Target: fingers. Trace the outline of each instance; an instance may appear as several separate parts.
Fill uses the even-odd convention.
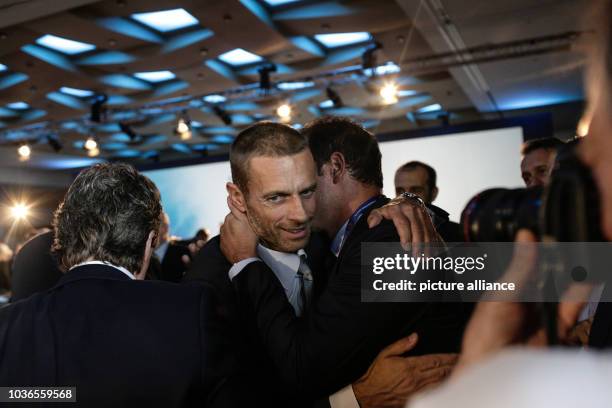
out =
[[[449,367],[453,367],[456,363],[458,358],[458,354],[447,353],[442,354],[434,354],[426,355],[418,357],[410,357],[414,359],[419,359],[418,364],[417,362],[419,371],[423,372],[431,370],[436,370],[442,368]]]
[[[516,238],[513,258],[507,271],[504,277],[504,280],[514,282],[520,287],[521,284],[525,283],[531,278],[535,278],[535,274],[533,272],[537,262],[537,247],[531,243],[536,242],[535,237],[530,231],[523,229],[518,232]]]
[[[382,221],[383,217],[381,213],[380,209],[375,209],[370,212],[370,213],[367,220],[369,228],[371,228],[377,225]]]
[[[412,333],[412,334],[397,341],[388,346],[379,353],[379,357],[397,356],[403,354],[407,352],[415,347],[418,341],[418,333]]]

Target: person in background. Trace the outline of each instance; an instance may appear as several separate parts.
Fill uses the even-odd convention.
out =
[[[23,244],[20,250],[16,252],[12,270],[12,290],[11,303],[28,297],[35,293],[41,292],[50,289],[58,282],[62,275],[56,259],[51,253],[51,249],[53,241],[54,232],[50,230],[39,234]]]
[[[437,231],[447,243],[462,242],[465,240],[463,232],[460,225],[449,220],[449,213],[431,203],[437,198],[439,191],[437,184],[437,174],[434,168],[427,164],[419,161],[410,161],[399,167],[396,171],[394,179],[395,189],[396,195],[407,193],[415,194],[420,197],[434,215],[434,221]]]
[[[13,252],[7,244],[0,242],[0,306],[8,302],[11,295],[11,265],[13,258]]]
[[[153,254],[150,266],[147,272],[147,279],[160,280],[177,283],[181,280],[186,270],[190,255],[189,242],[183,241],[176,237],[170,235],[170,219],[167,213],[163,212],[160,223],[159,238],[158,244]]]
[[[545,186],[548,184],[556,156],[557,148],[563,144],[559,139],[552,137],[531,140],[524,143],[521,149],[522,158],[520,166],[521,170],[521,175],[525,183],[526,187]]]

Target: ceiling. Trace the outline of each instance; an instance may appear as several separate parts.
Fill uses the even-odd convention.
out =
[[[239,130],[261,119],[278,120],[277,106],[288,103],[292,114],[284,121],[299,126],[323,114],[349,115],[378,133],[501,117],[509,110],[549,107],[583,99],[581,78],[583,58],[578,48],[580,16],[589,2],[573,0],[518,0],[499,2],[479,0],[365,0],[343,1],[218,0],[196,1],[128,0],[65,0],[59,3],[42,0],[0,0],[0,158],[2,166],[68,170],[101,159],[120,159],[139,163],[187,159],[224,153]],[[223,55],[238,48],[255,55],[237,55],[260,60],[233,67]],[[378,91],[389,81],[397,85],[396,103],[385,103]],[[317,37],[317,35],[356,32],[355,42],[337,46],[324,40],[347,40],[346,36]],[[33,150],[28,162],[17,161],[16,148],[26,141]],[[179,118],[188,122],[192,137],[184,140],[176,129]],[[91,158],[83,143],[91,136],[98,142],[98,156]],[[273,65],[269,86],[263,82],[258,69]],[[169,17],[144,14],[175,9]],[[52,48],[59,43],[70,47],[61,52]],[[151,18],[161,26],[151,27]]]

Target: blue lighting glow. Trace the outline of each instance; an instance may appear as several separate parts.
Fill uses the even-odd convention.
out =
[[[216,94],[211,94],[213,95],[208,95],[204,97],[203,98],[204,101],[210,103],[214,104],[218,103],[222,103],[226,101],[226,97],[222,95]]]
[[[176,9],[153,12],[131,14],[131,17],[137,21],[154,29],[161,32],[168,32],[198,24],[198,20],[184,9],[182,8],[178,8]]]
[[[134,73],[134,76],[139,79],[154,83],[175,79],[176,75],[170,71],[166,70],[161,71],[157,71],[143,72]]]
[[[0,72],[5,71],[8,69],[6,65],[2,64],[0,64]]]
[[[15,102],[7,104],[6,107],[10,109],[17,110],[25,110],[30,108],[30,107],[26,102],[18,101],[20,102]]]
[[[297,90],[312,87],[314,86],[314,82],[310,81],[306,81],[308,82],[282,82],[277,84],[277,88],[281,90]]]
[[[295,3],[301,0],[264,0],[269,6],[273,7],[287,4],[291,3]]]
[[[229,144],[233,142],[235,138],[229,135],[215,135],[211,140],[212,142],[220,144]]]
[[[52,35],[46,34],[36,40],[36,43],[46,47],[69,55],[73,55],[96,49],[95,45],[76,41]]]
[[[421,92],[414,90],[398,90],[396,94],[398,98],[399,97],[404,97],[413,96],[418,94]]]
[[[66,156],[61,156],[66,158],[56,159],[58,158],[40,160],[36,163],[45,168],[52,169],[66,169],[81,168],[90,166],[97,163],[104,162],[100,159],[95,159],[81,158]]]
[[[218,58],[222,61],[233,66],[238,66],[255,63],[263,61],[263,58],[257,55],[245,50],[241,48],[237,48],[222,54]]]
[[[377,75],[385,75],[397,73],[401,70],[399,66],[392,62],[373,68],[367,68],[364,70],[364,74],[371,77],[374,73]]]
[[[319,105],[320,108],[325,109],[332,108],[334,105],[333,101],[329,100],[322,101]]]
[[[425,113],[438,111],[442,110],[442,106],[439,104],[430,104],[432,105],[428,105],[417,110],[418,113]]]
[[[84,90],[75,88],[67,87],[61,87],[59,92],[73,96],[81,98],[89,97],[94,95],[94,92],[90,90]]]
[[[350,33],[342,33],[322,34],[318,34],[313,37],[327,48],[333,48],[351,45],[366,42],[371,40],[372,36],[367,32],[352,32]]]

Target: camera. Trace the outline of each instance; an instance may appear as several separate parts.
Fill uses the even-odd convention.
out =
[[[557,242],[604,242],[600,221],[600,200],[598,190],[590,169],[581,162],[576,152],[580,143],[578,138],[559,148],[549,184],[546,188],[539,187],[512,189],[495,188],[483,191],[472,198],[462,212],[461,223],[466,241],[471,242],[512,242],[519,229],[526,228],[535,233],[539,238]]]

